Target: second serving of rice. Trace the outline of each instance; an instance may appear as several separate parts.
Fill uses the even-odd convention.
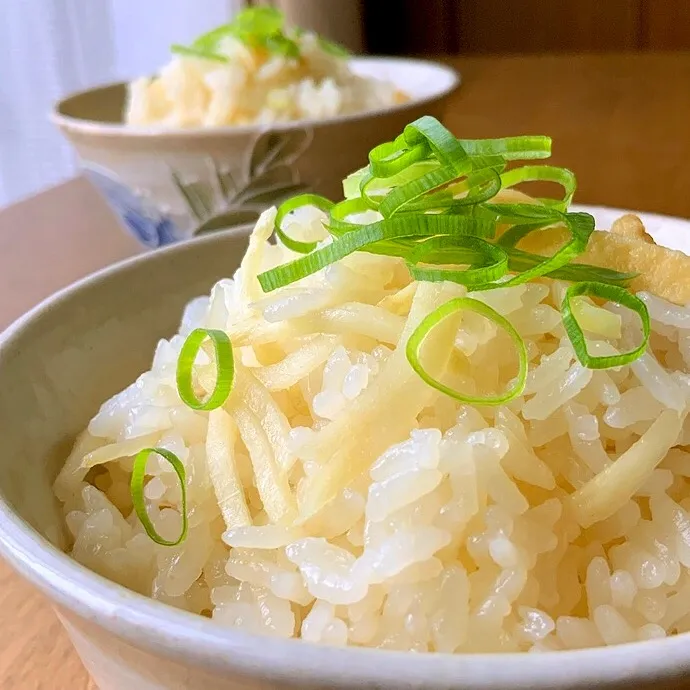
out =
[[[231,37],[224,39],[218,52],[227,57],[227,63],[180,55],[176,56],[154,77],[140,77],[130,84],[125,118],[126,124],[138,126],[160,126],[168,128],[208,127],[234,125],[266,124],[306,119],[319,120],[389,107],[410,100],[397,85],[385,79],[359,74],[351,61],[325,50],[315,34],[306,33],[297,38],[300,50],[300,59],[294,59],[257,50]]]
[[[526,342],[529,358],[528,384],[520,397],[501,407],[473,407],[460,404],[426,385],[412,370],[404,354],[407,336],[427,313],[467,290],[452,283],[414,283],[398,258],[357,253],[302,282],[265,296],[255,275],[294,256],[286,248],[269,244],[275,210],[260,219],[239,272],[187,306],[178,335],[159,343],[150,371],[104,405],[77,443],[55,485],[73,539],[72,556],[96,572],[161,601],[252,632],[337,645],[358,645],[423,652],[549,651],[654,639],[690,629],[690,440],[685,424],[690,396],[690,311],[643,292],[654,326],[649,351],[631,365],[603,371],[582,368],[564,331],[558,308],[565,284],[549,279],[472,295],[508,318]],[[173,450],[186,466],[190,534],[180,546],[170,548],[151,542],[134,514],[128,485],[134,454],[153,445]],[[224,408],[197,413],[181,403],[175,383],[175,363],[186,334],[198,326],[226,330],[236,348],[236,385]],[[465,356],[448,371],[467,390],[491,389],[515,375],[511,345],[491,322],[469,312],[456,326],[455,347]],[[639,335],[633,313],[583,298],[577,304],[579,319],[597,353],[625,349]],[[180,487],[170,464],[150,459],[145,492],[158,533],[173,540],[180,530]],[[291,234],[314,240],[323,236],[319,211],[300,209]],[[197,361],[201,383],[211,359]]]

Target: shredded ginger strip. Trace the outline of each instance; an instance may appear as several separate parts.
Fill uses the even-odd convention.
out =
[[[420,411],[438,394],[422,381],[409,365],[405,350],[408,338],[426,315],[446,302],[464,293],[462,286],[449,283],[422,283],[416,292],[409,317],[395,351],[386,362],[375,382],[363,392],[342,415],[317,434],[315,439],[305,446],[308,453],[324,466],[320,471],[304,479],[299,489],[299,504],[301,520],[307,519],[316,513],[368,467],[386,448],[406,438]],[[446,345],[453,340],[453,329],[457,327],[457,320],[450,318],[429,337],[425,346],[425,355],[436,375],[441,376],[448,364],[451,348]]]

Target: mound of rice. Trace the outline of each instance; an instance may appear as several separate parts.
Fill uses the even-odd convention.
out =
[[[393,84],[381,79],[358,75],[349,62],[325,50],[314,34],[306,33],[294,39],[299,43],[301,58],[297,60],[256,50],[231,37],[225,38],[218,52],[228,57],[227,63],[186,56],[175,56],[155,77],[141,77],[129,85],[125,122],[131,125],[159,125],[172,128],[260,124],[307,119],[323,119],[382,108],[407,101],[408,97]]]
[[[251,632],[336,645],[353,645],[422,652],[538,652],[600,646],[662,637],[690,629],[690,443],[685,422],[690,394],[690,310],[641,292],[654,322],[649,352],[629,366],[598,372],[581,367],[566,336],[558,309],[566,285],[549,279],[472,295],[506,316],[525,340],[531,361],[525,394],[501,407],[473,407],[461,404],[426,385],[411,369],[404,354],[407,337],[422,317],[449,299],[466,294],[465,287],[449,283],[412,283],[401,260],[359,252],[296,285],[265,296],[256,281],[256,273],[293,258],[286,248],[269,244],[275,211],[261,217],[239,272],[187,306],[178,335],[159,343],[151,369],[103,406],[77,443],[55,485],[73,541],[71,555],[87,567],[149,597]],[[128,485],[134,454],[151,445],[173,450],[186,466],[190,529],[186,541],[173,549],[151,542],[133,512]],[[180,402],[175,383],[176,360],[186,335],[196,326],[226,330],[236,350],[237,385],[224,406],[209,413],[193,411]],[[472,313],[453,323],[455,350],[430,343],[431,359],[466,390],[494,389],[509,382],[516,370],[512,347],[492,323]],[[594,352],[626,350],[639,334],[633,313],[581,297],[575,306]],[[151,458],[145,492],[158,533],[173,540],[180,531],[180,486],[170,464]],[[306,240],[324,237],[318,211],[301,208],[289,234]],[[202,354],[197,362],[199,385],[209,390],[210,358]]]

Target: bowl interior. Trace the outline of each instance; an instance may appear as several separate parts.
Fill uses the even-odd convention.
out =
[[[127,85],[122,83],[105,86],[78,93],[63,100],[56,107],[56,113],[61,116],[81,120],[112,124],[122,124],[124,117],[124,112],[127,95]]]
[[[0,376],[3,383],[3,394],[0,398],[0,418],[3,422],[3,451],[0,457],[0,498],[10,504],[19,516],[55,545],[63,546],[62,517],[52,491],[52,483],[75,438],[103,402],[150,367],[151,358],[158,339],[176,333],[183,307],[190,298],[207,293],[215,281],[234,272],[246,248],[247,229],[198,240],[191,251],[176,247],[145,256],[146,268],[141,269],[142,258],[134,259],[123,268],[107,271],[85,279],[34,310],[5,332],[0,342]]]
[[[445,96],[459,84],[459,77],[456,71],[445,65],[424,60],[401,58],[368,57],[352,59],[351,64],[353,69],[357,74],[389,80],[412,97],[412,103]],[[122,124],[127,96],[127,85],[122,83],[95,88],[69,96],[58,103],[55,108],[55,115],[59,118],[105,124]],[[257,128],[251,125],[247,127],[233,127],[234,132]],[[411,105],[407,103],[400,106],[394,106],[384,110],[394,110]]]
[[[6,331],[0,339],[0,379],[4,384],[0,402],[0,418],[3,422],[3,451],[0,455],[0,550],[15,566],[60,605],[141,649],[224,673],[240,669],[256,677],[290,679],[291,683],[255,685],[265,687],[336,688],[375,687],[387,690],[410,688],[430,690],[500,690],[509,687],[519,690],[582,690],[593,687],[621,690],[634,680],[636,689],[678,688],[677,680],[690,670],[687,636],[629,645],[556,654],[484,655],[422,655],[361,649],[314,648],[293,640],[262,639],[171,608],[114,585],[87,571],[44,541],[36,532],[60,548],[62,516],[50,488],[73,440],[105,400],[148,368],[157,339],[171,335],[178,325],[182,307],[192,297],[207,293],[215,281],[234,272],[246,247],[246,229],[216,234],[130,260],[77,283],[38,307]]]

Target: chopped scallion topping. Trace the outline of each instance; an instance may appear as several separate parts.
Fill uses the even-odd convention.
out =
[[[568,287],[561,308],[563,323],[576,355],[583,366],[592,369],[605,369],[627,365],[639,358],[646,350],[651,330],[649,314],[645,303],[636,296],[624,289],[618,286],[596,282],[580,282]],[[640,319],[642,330],[642,342],[635,349],[617,355],[601,356],[591,356],[588,351],[584,333],[573,311],[571,301],[574,297],[585,295],[608,300],[619,304],[637,313]]]
[[[501,247],[476,237],[455,237],[443,236],[430,239],[418,245],[408,259],[409,269],[413,279],[432,282],[450,281],[478,289],[503,277],[508,271],[508,255]],[[460,270],[453,268],[433,268],[419,264],[458,265],[468,263],[468,269]]]
[[[287,200],[278,207],[274,227],[276,235],[285,247],[297,253],[307,254],[315,249],[318,243],[316,242],[307,242],[299,241],[289,237],[282,229],[282,223],[288,214],[300,208],[311,206],[323,211],[327,213],[334,205],[331,201],[322,196],[314,194],[302,194]]]
[[[402,257],[415,281],[452,281],[476,290],[513,286],[545,276],[577,283],[568,290],[568,295],[587,294],[612,299],[638,312],[643,323],[643,342],[638,348],[617,357],[592,357],[587,354],[582,333],[566,299],[563,309],[564,323],[581,363],[596,369],[631,362],[644,352],[649,338],[648,316],[641,302],[624,289],[636,275],[575,262],[586,249],[595,227],[592,215],[567,211],[577,187],[575,175],[565,168],[533,164],[507,169],[509,161],[532,161],[550,156],[552,140],[541,135],[484,140],[457,139],[435,119],[425,116],[407,126],[399,136],[372,149],[368,166],[352,174],[342,183],[346,199],[334,205],[318,196],[312,203],[329,214],[325,225],[333,241],[320,248],[314,243],[301,243],[286,237],[279,224],[288,212],[309,202],[306,195],[280,207],[276,233],[285,245],[305,255],[257,276],[265,293],[292,284],[358,251]],[[507,203],[496,196],[500,191],[527,182],[554,182],[563,187],[562,199],[534,199],[533,203]],[[566,229],[570,237],[549,257],[517,249],[518,243],[530,233],[556,226]],[[453,301],[450,311],[465,308],[481,311],[470,303]],[[508,400],[520,388],[519,384],[506,395],[491,399],[490,404]],[[514,336],[509,323],[483,311]],[[442,308],[427,325],[446,316]],[[458,398],[436,382],[435,387]],[[520,372],[526,367],[526,360],[520,359]],[[422,370],[416,358],[414,368]],[[417,330],[416,340],[424,339]]]
[[[528,360],[526,347],[524,341],[509,321],[483,302],[470,298],[457,298],[447,302],[426,316],[412,334],[407,342],[406,351],[407,358],[414,371],[430,386],[461,402],[480,405],[498,405],[508,402],[521,394],[525,387],[528,368]],[[494,395],[480,396],[465,394],[441,382],[428,373],[421,361],[421,352],[424,342],[433,330],[447,318],[462,310],[472,311],[488,319],[504,330],[515,343],[518,362],[518,373],[510,386],[506,391]]]
[[[367,225],[355,226],[357,229],[346,232],[336,241],[295,260],[266,272],[259,274],[258,278],[261,286],[266,293],[294,282],[340,260],[356,251],[366,250],[385,240],[393,239],[426,238],[441,235],[457,236],[470,235],[483,237],[490,236],[494,229],[492,224],[467,217],[420,214],[396,217]],[[409,250],[403,245],[401,250],[405,255]]]
[[[548,158],[551,154],[551,138],[544,136],[519,136],[510,138],[475,140],[459,140],[461,146],[470,157],[500,157],[506,160],[527,160]]]
[[[286,27],[285,17],[282,12],[272,6],[262,5],[246,8],[239,12],[231,22],[220,26],[200,36],[189,46],[173,45],[170,50],[176,54],[221,62],[228,62],[227,56],[223,54],[223,41],[230,38],[240,41],[248,47],[265,51],[270,54],[296,59],[301,57],[299,39],[305,32],[298,27]],[[346,58],[350,55],[342,46],[317,36],[318,43],[323,51],[338,58]]]
[[[536,278],[546,275],[568,264],[581,253],[585,251],[589,238],[594,230],[594,220],[591,215],[584,213],[568,213],[562,215],[562,222],[570,232],[571,237],[552,257],[547,257],[532,267],[522,271],[506,282],[502,283],[502,287],[524,283]]]
[[[548,165],[531,165],[512,169],[500,175],[502,188],[509,188],[517,184],[526,182],[545,181],[557,183],[564,188],[564,197],[561,201],[549,199],[537,199],[544,205],[564,211],[568,208],[575,193],[577,185],[575,176],[570,170]]]
[[[135,457],[131,476],[130,487],[133,506],[137,516],[149,537],[159,545],[168,546],[177,546],[187,537],[188,526],[186,487],[184,466],[175,453],[163,448],[156,447],[141,450]],[[179,479],[181,490],[181,508],[182,527],[179,537],[175,540],[167,540],[159,534],[148,514],[144,492],[147,462],[151,454],[156,454],[169,462]]]
[[[345,58],[350,57],[350,52],[343,46],[338,43],[328,40],[322,37],[318,37],[319,44],[324,51],[336,57]]]
[[[226,56],[216,53],[211,50],[196,46],[185,46],[177,44],[173,44],[171,47],[171,53],[178,54],[187,57],[191,57],[225,63],[229,62]]]
[[[228,336],[223,330],[198,328],[190,333],[182,347],[177,363],[176,378],[178,392],[183,402],[192,409],[208,411],[220,407],[225,401],[231,392],[234,381],[234,361],[232,345]],[[199,400],[194,389],[193,370],[197,355],[207,337],[213,343],[215,354],[216,378],[214,390],[205,402]]]

